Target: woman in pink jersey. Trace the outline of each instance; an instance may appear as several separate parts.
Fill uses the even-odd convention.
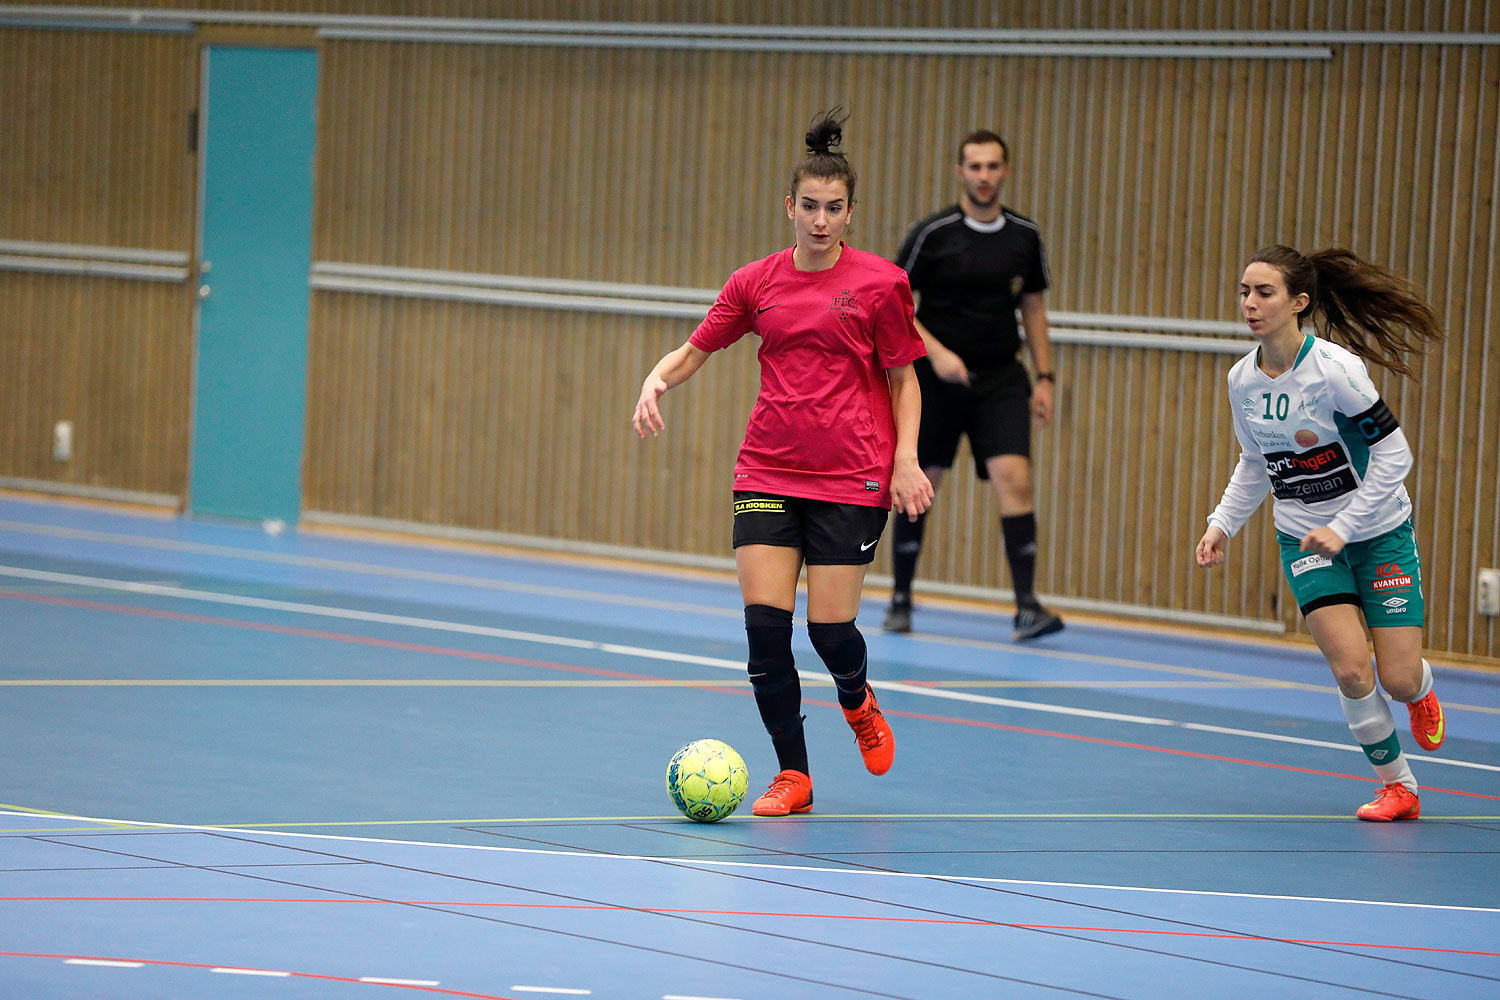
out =
[[[734,471],[734,539],[749,649],[748,669],[759,712],[773,742],[780,771],[753,807],[754,815],[779,816],[810,811],[813,799],[801,713],[801,693],[792,653],[792,617],[802,565],[808,566],[808,637],[833,676],[841,705],[870,773],[885,774],[894,759],[894,739],[868,684],[866,645],[855,624],[863,580],[891,508],[914,519],[931,505],[933,491],[917,462],[916,443],[922,402],[912,363],[926,351],[913,325],[913,302],[906,275],[898,266],[876,255],[851,248],[841,241],[854,201],[855,175],[844,155],[833,151],[843,137],[837,109],[817,118],[806,136],[808,154],[795,169],[785,205],[795,233],[794,246],[742,267],[731,275],[705,320],[685,344],[663,357],[644,381],[632,422],[641,437],[662,431],[659,397],[692,376],[710,355],[752,332],[760,336],[761,385]]]

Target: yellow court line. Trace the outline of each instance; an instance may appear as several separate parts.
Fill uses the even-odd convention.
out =
[[[62,812],[57,812],[4,803],[0,803],[0,810],[33,814],[41,816],[55,816],[67,818],[71,818],[73,814]]]
[[[919,814],[897,813],[828,813],[795,817],[797,821],[835,821],[856,819],[893,820],[988,820],[1003,821],[1032,820],[1237,821],[1346,821],[1353,815],[1345,812],[1332,814],[1136,813],[971,813]],[[306,822],[280,823],[183,825],[184,829],[203,831],[243,831],[317,828],[556,824],[561,823],[608,823],[684,821],[680,814],[644,816],[598,816],[524,817],[473,819]],[[164,825],[134,825],[121,823],[83,827],[0,829],[0,834],[22,834],[87,832],[101,830],[162,830]],[[1428,816],[1435,821],[1497,821],[1500,815]]]

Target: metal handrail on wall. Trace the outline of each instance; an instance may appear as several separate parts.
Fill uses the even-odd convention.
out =
[[[108,277],[178,283],[186,282],[190,275],[190,255],[185,252],[12,240],[0,240],[0,270]]]
[[[997,55],[1331,60],[1330,45],[1500,45],[1500,34],[1489,32],[1234,30],[1206,29],[1056,29],[812,26],[653,22],[459,18],[124,7],[0,4],[0,26],[137,31],[190,31],[203,24],[315,28],[322,38],[571,46],[721,49],[901,54]]]
[[[331,262],[314,262],[309,285],[317,290],[589,312],[701,320],[718,294],[717,290],[462,272]],[[1223,321],[1056,311],[1048,313],[1050,339],[1057,343],[1209,353],[1245,354],[1252,346],[1240,324]]]

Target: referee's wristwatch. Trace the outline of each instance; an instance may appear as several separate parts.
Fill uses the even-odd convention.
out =
[[[1036,373],[1035,378],[1038,381],[1045,381],[1053,383],[1055,386],[1056,381],[1054,372],[1049,371],[1047,372],[1040,372]]]

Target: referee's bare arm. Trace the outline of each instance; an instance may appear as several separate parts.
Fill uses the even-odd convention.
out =
[[[663,357],[644,380],[633,418],[633,425],[640,437],[645,439],[648,429],[652,437],[657,437],[664,426],[659,407],[659,399],[667,391],[686,381],[700,369],[710,354],[686,341],[681,346]]]
[[[964,362],[956,353],[945,346],[918,320],[914,320],[914,326],[926,346],[928,361],[932,366],[934,374],[943,381],[968,386],[970,382],[970,374]]]
[[[1023,294],[1020,301],[1021,320],[1035,372],[1046,377],[1037,379],[1033,389],[1032,410],[1038,424],[1044,426],[1049,424],[1054,413],[1053,371],[1044,298],[1042,291]]]

